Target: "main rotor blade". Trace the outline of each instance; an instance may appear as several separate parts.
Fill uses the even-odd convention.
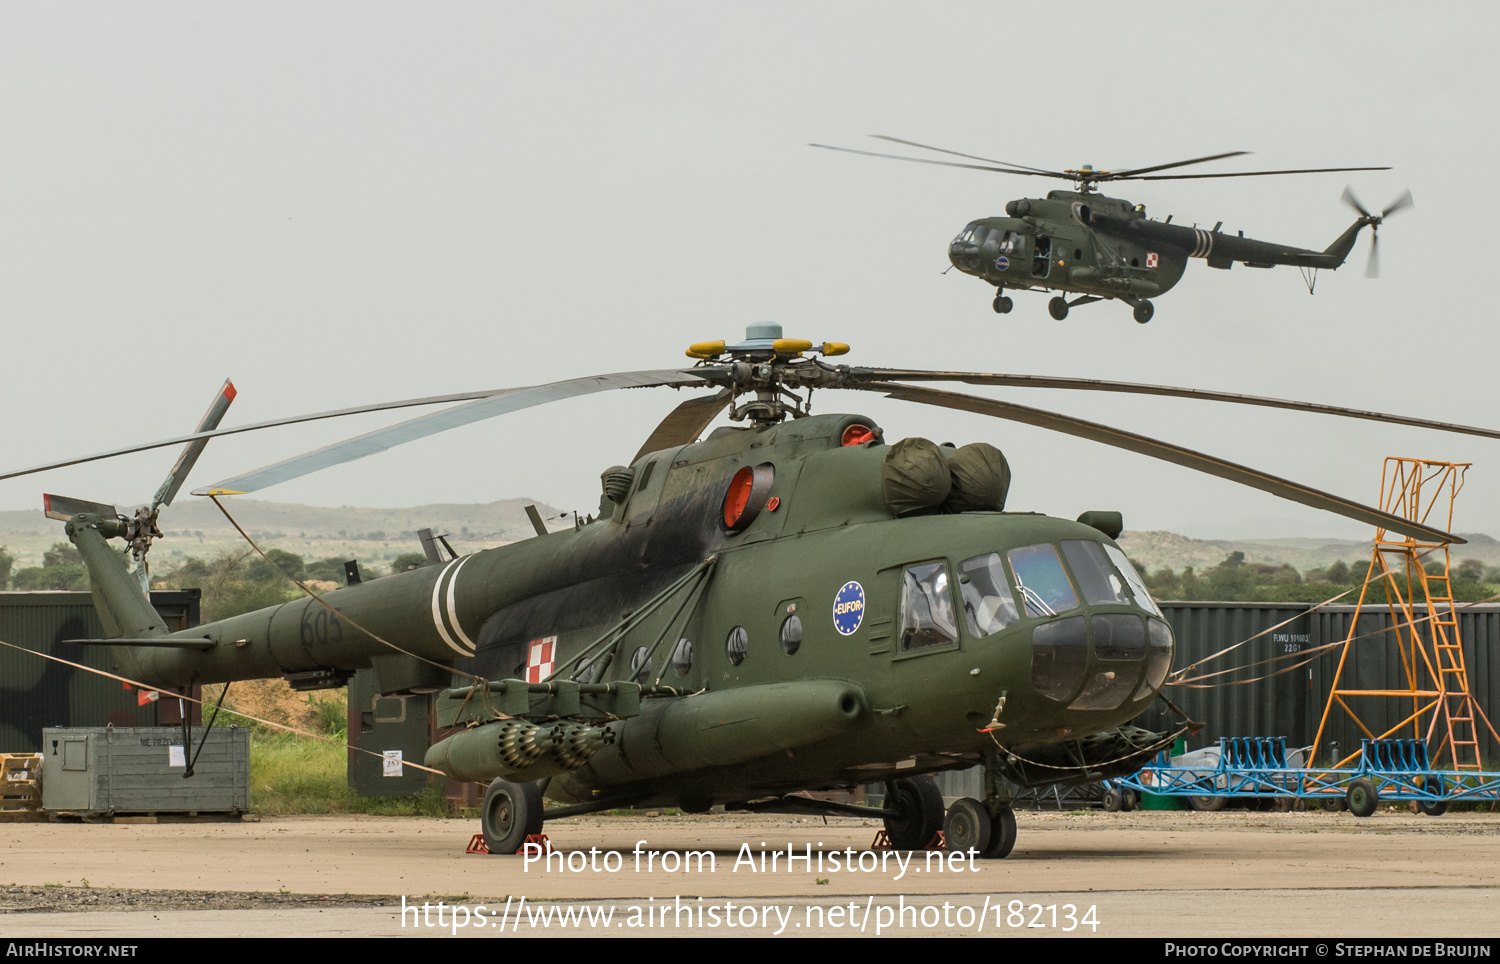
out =
[[[657,426],[632,459],[632,464],[649,453],[692,443],[699,438],[711,422],[731,404],[733,394],[725,389],[712,396],[690,398],[679,405]]]
[[[704,383],[700,376],[676,370],[653,370],[584,377],[511,390],[363,434],[193,491],[195,495],[243,494],[261,489],[329,467],[362,458],[408,442],[500,415],[546,403],[612,389],[691,385]]]
[[[808,146],[861,155],[907,161],[911,162],[995,172],[1019,174],[1023,175],[1056,177],[1072,180],[1071,176],[1061,173],[997,166],[987,166],[897,155],[813,143]]]
[[[1063,172],[1047,170],[1000,160],[991,159],[962,153],[885,135],[869,135],[875,138],[905,145],[966,158],[1023,170],[1027,170],[1058,177],[1067,177]]]
[[[1206,162],[1251,153],[1244,151],[1235,151],[1191,159],[1116,172],[1112,172],[1108,175],[1108,179],[1116,179],[1131,178],[1151,172]]]
[[[1117,447],[1243,484],[1315,508],[1330,511],[1345,517],[1427,541],[1462,544],[1466,539],[1280,477],[1155,439],[1080,419],[1002,401],[920,387],[878,382],[856,387],[883,393],[892,398],[1020,422]]]
[[[1118,177],[1114,179],[1162,180],[1173,179],[1196,179],[1275,175],[1337,172],[1390,170],[1390,167],[1346,167],[1344,168],[1310,169],[1300,169],[1241,172],[1214,174],[1176,175],[1157,175],[1142,177]]]
[[[482,391],[449,394],[371,404],[310,414],[273,419],[229,428],[182,435],[152,442],[130,445],[98,453],[56,461],[0,474],[0,481],[46,471],[195,441],[326,419],[404,408],[472,401],[501,395],[516,389],[493,389]]]
[[[883,381],[951,381],[977,385],[1061,389],[1175,397],[1273,408],[1361,419],[1476,436],[1500,440],[1500,430],[1315,403],[1197,389],[1070,377],[890,369],[866,369],[872,379]]]
[[[1379,265],[1378,230],[1372,230],[1371,241],[1365,274],[1367,278],[1375,279],[1379,277]]]
[[[208,438],[200,438],[188,443],[153,498],[149,511],[154,515],[160,507],[170,505],[208,442]],[[237,394],[231,380],[227,379],[198,425],[195,434],[211,431],[217,427]]]

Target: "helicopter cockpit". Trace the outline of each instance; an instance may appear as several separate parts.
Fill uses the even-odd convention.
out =
[[[1012,261],[1019,263],[1024,256],[1028,236],[1024,222],[1009,218],[983,222],[971,222],[958,234],[950,245],[950,262],[964,272],[974,274],[983,274],[992,269],[1003,272],[1008,269]]]
[[[1020,698],[1048,718],[1057,710],[1134,713],[1161,688],[1171,665],[1173,634],[1132,564],[1118,547],[1089,538],[1065,538],[970,556],[952,564],[937,562],[908,566],[902,575],[899,652],[908,656],[946,646],[997,646],[1014,653],[1023,676],[1028,654],[1031,689],[1040,700]],[[957,575],[957,594],[951,592],[950,570]],[[959,643],[965,629],[968,643]]]

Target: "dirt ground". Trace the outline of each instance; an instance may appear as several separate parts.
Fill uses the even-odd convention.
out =
[[[1337,813],[1139,812],[1129,814],[1021,812],[1016,851],[1003,861],[868,852],[877,826],[861,820],[732,815],[573,818],[547,824],[556,854],[550,862],[463,853],[475,826],[471,821],[357,816],[265,818],[257,822],[125,824],[0,823],[0,927],[7,936],[487,936],[569,928],[575,936],[743,935],[747,933],[843,936],[900,933],[910,936],[1407,937],[1500,937],[1500,815],[1451,813],[1435,819],[1384,809],[1368,820]]]

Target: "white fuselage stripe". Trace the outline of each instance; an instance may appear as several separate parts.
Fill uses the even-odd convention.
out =
[[[467,648],[470,654],[474,653],[477,645],[464,633],[457,615],[455,597],[456,584],[459,573],[463,566],[472,556],[466,556],[454,570],[448,582],[447,597],[447,616],[453,630],[460,640]]]
[[[463,656],[473,655],[472,650],[465,650],[452,637],[445,626],[441,605],[442,596],[441,592],[444,580],[451,569],[456,577],[457,567],[461,567],[468,557],[461,559],[452,561],[443,569],[435,583],[431,603],[431,608],[434,624],[445,643],[456,652]]]

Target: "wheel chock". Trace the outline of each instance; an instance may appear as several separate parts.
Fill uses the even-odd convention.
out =
[[[528,836],[516,853],[522,854],[528,846],[538,847],[541,854],[550,854],[552,849],[548,835],[543,833]],[[466,849],[465,854],[490,855],[490,851],[481,832],[473,835]]]
[[[882,851],[894,849],[890,840],[888,832],[884,829],[880,829],[877,833],[869,849],[873,851]],[[943,831],[939,830],[922,850],[945,851],[947,847]]]

